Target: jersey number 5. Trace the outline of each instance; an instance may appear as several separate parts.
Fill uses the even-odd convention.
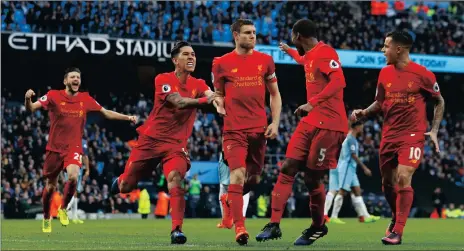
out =
[[[74,159],[78,161],[80,163],[82,163],[82,155],[78,154],[80,153],[75,152],[74,155]]]
[[[419,160],[421,156],[421,149],[418,147],[410,147],[410,150],[409,159],[412,159]]]
[[[325,159],[325,156],[326,148],[321,148],[320,151],[318,161],[321,162]]]

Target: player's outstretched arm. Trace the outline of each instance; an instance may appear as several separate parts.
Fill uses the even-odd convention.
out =
[[[435,104],[434,111],[434,115],[432,123],[432,128],[430,132],[424,134],[430,136],[435,146],[435,148],[436,152],[440,152],[437,135],[441,122],[442,121],[445,107],[445,103],[444,98],[440,95],[436,95],[435,97],[434,95]]]
[[[108,110],[102,107],[100,111],[106,119],[115,120],[132,121],[130,122],[137,123],[138,118],[136,117],[138,116],[131,116]]]
[[[279,48],[284,52],[291,56],[298,64],[304,64],[305,61],[303,56],[300,56],[297,50],[291,48],[286,44],[282,42],[279,44]]]
[[[35,92],[32,90],[30,89],[26,92],[25,97],[25,104],[24,102],[27,111],[33,112],[42,107],[42,105],[39,101],[33,102],[32,101],[32,96],[35,96]]]
[[[83,160],[84,168],[85,168],[84,173],[84,180],[87,180],[85,179],[89,176],[90,170],[89,163],[89,159],[88,155],[83,155],[82,162]]]
[[[213,92],[208,96],[205,91],[205,97],[195,99],[193,98],[182,97],[179,93],[175,92],[170,94],[165,99],[179,109],[185,109],[189,108],[198,107],[207,104],[211,104],[216,96],[217,95]]]

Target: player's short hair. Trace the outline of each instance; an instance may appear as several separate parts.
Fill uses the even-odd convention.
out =
[[[359,126],[364,124],[360,121],[354,121],[356,122],[352,122],[350,126],[352,128],[357,128],[355,127]]]
[[[392,31],[388,33],[387,33],[386,37],[391,37],[391,38],[393,42],[409,48],[411,48],[413,44],[414,41],[412,37],[408,32],[402,31]]]
[[[292,29],[295,34],[298,33],[303,37],[306,38],[314,37],[315,39],[317,36],[317,27],[316,23],[308,19],[300,19],[294,24]]]
[[[231,26],[231,32],[235,32],[233,31],[240,33],[241,27],[245,25],[254,25],[253,21],[249,19],[237,19]]]
[[[81,74],[81,72],[79,68],[75,67],[71,67],[69,68],[68,68],[65,70],[64,79],[66,79],[69,73],[73,72],[77,72],[77,73]]]
[[[185,46],[191,47],[191,44],[185,41],[177,41],[171,50],[170,54],[172,59],[173,58],[175,57],[180,53],[180,49],[183,47],[187,47]]]

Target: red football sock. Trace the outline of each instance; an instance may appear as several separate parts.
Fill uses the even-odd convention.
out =
[[[323,225],[324,223],[324,213],[325,197],[326,197],[324,185],[320,183],[320,185],[315,187],[312,191],[309,191],[310,198],[310,202],[309,205],[311,213],[312,221],[312,226],[319,227]]]
[[[61,207],[62,209],[66,209],[67,206],[76,192],[77,182],[67,181],[64,188],[64,192],[63,199]]]
[[[245,219],[243,215],[243,187],[242,185],[234,184],[230,184],[228,188],[228,202],[231,208],[231,211],[234,222],[236,228],[239,227],[244,227],[245,225]]]
[[[48,192],[47,188],[45,187],[43,190],[42,196],[43,210],[44,215],[44,219],[50,219],[50,211],[52,195],[53,195],[54,191]]]
[[[402,234],[407,221],[413,201],[414,191],[413,189],[410,185],[409,187],[403,188],[398,190],[398,194],[396,204],[396,219],[395,228],[394,226],[393,232],[400,234]]]
[[[175,187],[170,190],[169,191],[171,197],[170,199],[171,207],[172,229],[173,230],[175,230],[178,226],[181,231],[182,229],[183,219],[184,217],[185,205],[184,190],[179,187]]]
[[[272,207],[271,222],[274,223],[280,223],[281,218],[284,211],[284,208],[288,199],[291,194],[294,180],[294,177],[281,173],[280,173],[278,177],[277,182],[272,192],[271,209]]]
[[[383,189],[385,196],[386,199],[391,208],[392,214],[392,221],[395,222],[396,222],[396,213],[397,205],[396,207],[397,200],[398,190],[397,186],[383,185]]]

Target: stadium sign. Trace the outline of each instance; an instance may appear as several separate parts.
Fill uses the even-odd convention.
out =
[[[89,34],[89,36],[57,35],[52,34],[30,33],[8,33],[8,44],[12,49],[28,51],[34,51],[63,52],[69,53],[77,51],[93,55],[100,55],[113,54],[119,56],[131,56],[154,57],[162,59],[170,58],[170,51],[174,42],[145,40],[124,38],[110,38],[105,35],[95,35]]]
[[[354,68],[359,68],[380,69],[386,65],[384,54],[380,52],[359,51],[347,50],[337,50],[341,62],[343,67]],[[441,72],[464,73],[464,67],[462,67],[464,61],[464,57],[431,55],[411,54],[411,58],[413,61],[426,67],[433,72]],[[292,58],[275,46],[268,46],[258,45],[256,49],[264,53],[271,55],[277,64],[297,64]]]

